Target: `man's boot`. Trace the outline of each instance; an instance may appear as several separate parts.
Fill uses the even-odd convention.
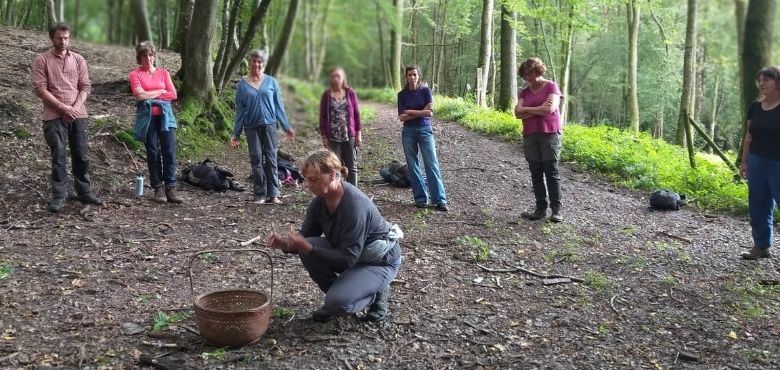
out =
[[[178,196],[174,186],[170,186],[166,185],[165,188],[165,195],[167,199],[168,202],[173,203],[182,203],[183,199]]]
[[[762,258],[768,258],[771,256],[768,249],[761,249],[755,246],[750,249],[749,253],[748,251],[741,254],[741,258],[747,260],[756,260]]]
[[[165,189],[163,185],[159,185],[155,187],[154,188],[154,193],[153,200],[158,203],[166,203],[167,201],[166,195],[165,193]]]
[[[558,223],[563,222],[563,218],[561,214],[560,213],[560,207],[552,207],[552,213],[549,219],[550,222]]]
[[[546,217],[547,212],[546,210],[546,206],[543,207],[537,206],[535,210],[533,212],[527,211],[521,213],[521,217],[530,220],[534,221],[536,220],[540,220]]]

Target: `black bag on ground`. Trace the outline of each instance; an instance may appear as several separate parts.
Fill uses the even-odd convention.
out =
[[[682,195],[667,189],[659,189],[651,192],[649,201],[651,210],[679,210],[681,206],[685,203],[685,195]]]
[[[380,169],[379,173],[382,178],[387,182],[392,185],[398,187],[411,187],[410,176],[408,166],[397,161],[393,160],[389,165],[384,167]]]
[[[228,190],[244,191],[244,187],[233,180],[234,174],[223,166],[218,165],[209,159],[207,159],[201,162],[193,164],[182,169],[181,174],[181,180],[194,186],[207,190],[211,190],[221,192]]]

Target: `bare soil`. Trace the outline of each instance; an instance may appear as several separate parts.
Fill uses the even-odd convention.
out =
[[[280,369],[454,368],[479,369],[532,368],[578,369],[587,368],[727,368],[780,368],[780,291],[778,258],[752,262],[738,260],[738,253],[750,245],[750,229],[746,219],[688,208],[677,212],[650,212],[645,194],[616,188],[597,176],[575,171],[576,165],[563,165],[564,224],[522,221],[518,214],[533,203],[529,176],[519,144],[482,136],[449,122],[435,122],[439,156],[452,211],[445,213],[414,209],[410,190],[373,184],[378,168],[392,159],[401,159],[400,126],[391,107],[366,103],[378,116],[364,131],[365,145],[361,151],[362,187],[374,200],[388,220],[399,223],[405,231],[403,264],[391,297],[392,318],[383,324],[367,324],[352,316],[321,325],[309,319],[323,298],[296,257],[271,251],[273,271],[263,255],[209,253],[192,259],[195,295],[212,289],[246,287],[270,291],[272,272],[275,315],[262,341],[244,348],[219,350],[196,334],[188,267],[195,252],[207,249],[241,248],[238,243],[266,233],[298,227],[311,196],[302,188],[284,188],[284,206],[250,205],[248,192],[210,193],[182,185],[183,205],[160,205],[133,197],[134,168],[127,152],[109,132],[93,130],[90,149],[94,187],[108,202],[104,207],[85,206],[71,199],[60,214],[47,213],[49,154],[40,129],[40,105],[29,84],[30,61],[48,45],[46,35],[0,27],[0,51],[6,58],[0,74],[0,169],[0,266],[14,269],[6,278],[0,268],[0,368],[148,368],[138,358],[154,358],[160,368],[257,368]],[[133,101],[125,86],[126,74],[135,66],[131,48],[77,43],[73,47],[89,61],[94,87],[87,106],[92,115],[107,115],[128,128],[132,123]],[[290,93],[287,100],[303,137],[282,146],[300,157],[319,145],[314,128],[306,124]],[[249,174],[246,150],[226,149],[210,157],[234,169],[242,181]],[[559,274],[585,280],[550,285],[528,272]],[[151,330],[160,311],[172,318],[158,331]],[[28,139],[16,137],[22,127],[32,135]],[[144,169],[143,157],[133,153],[132,158]],[[171,68],[176,55],[163,53]]]

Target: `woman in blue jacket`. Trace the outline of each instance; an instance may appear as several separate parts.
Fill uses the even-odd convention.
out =
[[[248,75],[244,76],[237,85],[236,92],[236,119],[230,143],[232,147],[238,147],[242,130],[246,132],[251,165],[251,170],[254,187],[253,202],[259,204],[269,203],[274,204],[281,204],[280,195],[280,183],[278,178],[277,157],[279,141],[277,133],[277,123],[281,125],[289,138],[294,140],[295,132],[289,124],[281,95],[281,89],[276,79],[263,73],[268,56],[264,51],[256,49],[251,52],[248,57],[250,70]]]

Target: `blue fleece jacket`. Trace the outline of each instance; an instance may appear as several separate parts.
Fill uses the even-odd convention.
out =
[[[146,100],[138,101],[136,107],[136,118],[134,128],[134,136],[136,140],[145,142],[147,133],[152,117],[152,106],[155,105],[160,106],[161,110],[162,121],[164,124],[163,131],[167,131],[172,128],[177,128],[177,124],[170,101],[151,99]]]
[[[263,124],[268,125],[272,125],[279,123],[285,131],[289,131],[290,129],[283,102],[281,95],[281,89],[276,79],[268,75],[264,75],[259,89],[256,89],[242,78],[237,85],[236,90],[236,118],[233,130],[233,137],[239,138],[244,128],[252,128]]]

